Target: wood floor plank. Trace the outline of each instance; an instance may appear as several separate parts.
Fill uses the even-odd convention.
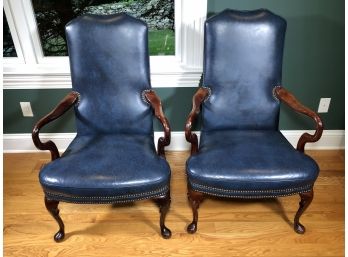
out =
[[[66,228],[66,240],[58,244],[51,239],[58,226],[45,209],[43,201],[43,193],[38,181],[39,168],[49,161],[50,156],[46,153],[34,154],[4,154],[4,256],[24,257],[59,256],[65,257],[88,256],[208,256],[268,256],[272,257],[319,256],[344,256],[344,181],[345,177],[344,162],[344,151],[308,151],[307,153],[318,162],[321,172],[315,186],[315,196],[313,202],[301,219],[307,230],[305,235],[299,235],[292,231],[293,219],[298,207],[299,197],[294,196],[275,199],[255,200],[221,199],[209,198],[203,202],[199,211],[199,231],[194,235],[187,234],[185,229],[192,217],[186,194],[185,160],[189,157],[189,152],[168,152],[167,157],[172,170],[172,179],[171,183],[172,201],[171,209],[167,217],[166,223],[173,233],[171,240],[163,240],[159,234],[159,216],[158,209],[152,201],[142,201],[131,204],[115,205],[79,205],[63,203],[59,205]]]

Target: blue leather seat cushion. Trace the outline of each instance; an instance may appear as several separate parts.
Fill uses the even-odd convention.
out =
[[[202,132],[199,153],[189,158],[187,162],[187,174],[190,185],[195,190],[220,196],[240,196],[263,197],[287,195],[310,190],[319,173],[319,168],[315,161],[308,156],[294,149],[282,134],[278,131],[266,130],[246,130],[242,131],[234,130],[226,130],[222,131]]]
[[[77,136],[70,145],[62,157],[44,166],[39,175],[40,182],[47,196],[51,199],[73,202],[119,202],[131,200],[138,200],[165,194],[169,189],[170,173],[170,169],[168,164],[164,158],[157,155],[155,149],[153,141],[153,136],[147,135],[130,135],[123,134],[119,135],[107,135]]]

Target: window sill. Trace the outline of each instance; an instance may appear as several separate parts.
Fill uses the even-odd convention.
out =
[[[29,65],[17,63],[4,62],[3,71],[3,89],[46,89],[67,88],[71,88],[70,69],[68,59],[63,57],[58,57],[54,61],[50,57],[50,62],[38,64]],[[202,68],[183,65],[173,56],[157,56],[150,59],[151,81],[152,87],[156,88],[161,87],[197,87],[202,72]]]

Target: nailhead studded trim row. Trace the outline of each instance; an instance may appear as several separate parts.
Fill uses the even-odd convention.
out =
[[[80,103],[81,99],[81,94],[79,92],[75,91],[72,91],[77,94],[78,99],[76,103],[75,104],[77,107]]]
[[[205,102],[209,99],[212,94],[212,92],[211,88],[206,86],[203,86],[201,87],[207,90],[208,90],[208,96],[204,99],[204,103]]]
[[[312,187],[312,185],[308,185],[300,187],[294,188],[281,189],[271,190],[232,190],[217,188],[204,185],[196,184],[198,183],[192,183],[191,181],[191,185],[205,189],[212,190],[227,192],[240,193],[272,193],[283,192],[287,192],[297,190],[308,189],[306,188]]]
[[[230,190],[212,187],[195,183],[189,182],[194,190],[204,193],[217,196],[237,198],[270,198],[274,197],[285,196],[301,193],[310,191],[314,186],[311,184],[305,186],[294,188],[281,189],[275,190]],[[218,192],[211,192],[216,191]],[[249,195],[242,195],[247,194]]]
[[[75,196],[67,194],[58,193],[54,193],[46,190],[44,192],[48,199],[63,201],[73,203],[97,203],[95,204],[102,203],[123,203],[130,202],[147,199],[162,196],[168,192],[169,188],[167,185],[162,188],[148,192],[141,193],[135,194],[131,194],[116,196],[104,196],[106,197],[98,196],[92,197],[86,196]]]
[[[166,195],[166,193],[162,193],[160,194],[156,194],[145,197],[138,198],[125,200],[101,200],[95,201],[83,200],[79,201],[73,200],[67,198],[55,197],[56,196],[46,194],[47,198],[51,200],[56,200],[64,202],[79,204],[108,204],[123,203],[127,203],[132,202],[154,198],[161,197]]]
[[[279,102],[279,100],[277,96],[276,95],[275,90],[281,86],[277,85],[273,87],[272,91],[272,95],[274,99],[278,102]]]
[[[142,100],[147,104],[150,104],[147,100],[145,96],[145,93],[150,92],[153,90],[151,89],[146,89],[142,91],[141,96]]]
[[[107,196],[103,197],[95,196],[88,197],[84,196],[76,196],[67,194],[59,193],[53,193],[49,191],[46,190],[44,191],[50,194],[54,194],[58,196],[76,198],[82,198],[97,199],[101,198],[106,199],[106,198],[111,199],[123,198],[134,197],[142,196],[160,192],[169,190],[168,189],[168,186],[163,186],[165,187],[148,192],[141,193],[135,194],[131,194],[116,196]]]
[[[259,195],[261,196],[255,195],[251,195],[247,196],[243,195],[230,195],[214,193],[198,190],[196,188],[192,188],[196,191],[206,194],[221,197],[232,198],[236,198],[253,199],[272,198],[282,197],[308,192],[312,190],[310,189],[302,191],[294,192],[286,194],[269,195],[265,196]]]

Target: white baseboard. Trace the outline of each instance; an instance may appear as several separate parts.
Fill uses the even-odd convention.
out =
[[[38,152],[32,141],[31,134],[3,134],[3,150],[5,153],[28,152]],[[309,143],[306,145],[306,149],[320,150],[329,149],[345,149],[345,130],[325,130],[319,142],[313,143]],[[75,133],[41,133],[40,138],[44,141],[49,139],[54,141],[60,151],[64,151],[75,136]],[[182,151],[189,150],[190,145],[186,142],[183,131],[171,133],[171,142],[170,146],[166,147],[166,150],[173,151]],[[306,131],[299,130],[285,130],[281,131],[290,143],[295,147],[299,137]],[[157,142],[158,138],[164,134],[161,132],[155,132],[155,142]],[[313,131],[308,131],[306,132],[313,133]]]

